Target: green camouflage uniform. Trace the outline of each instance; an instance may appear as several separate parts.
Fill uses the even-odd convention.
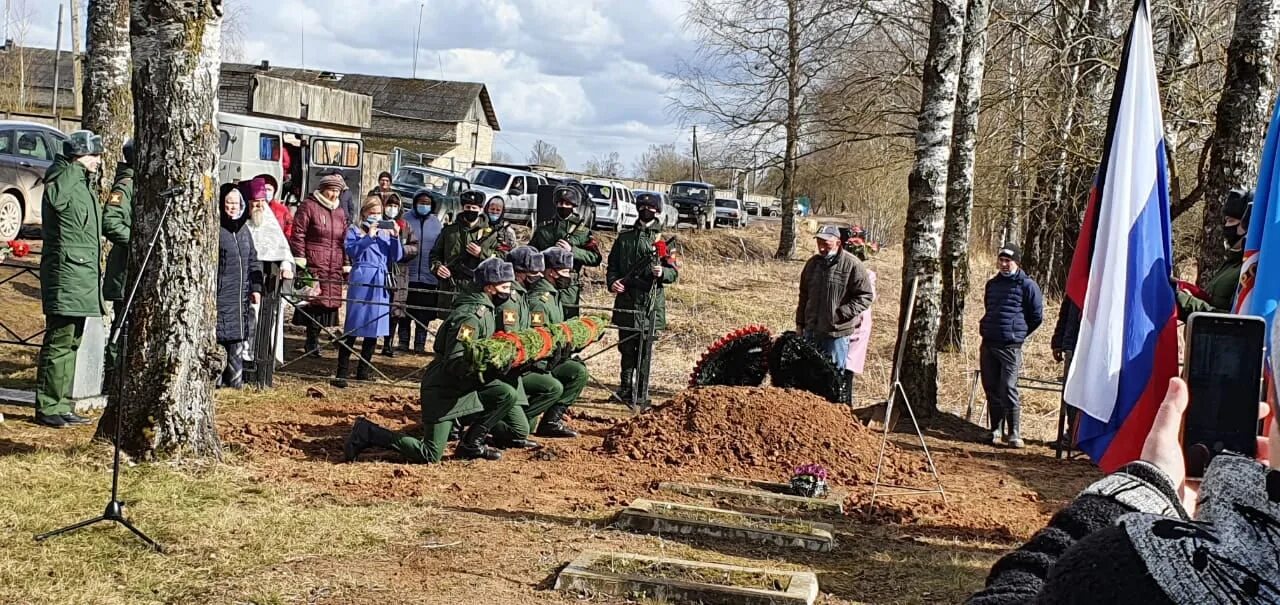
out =
[[[575,217],[563,219],[557,217],[539,224],[532,236],[529,245],[539,250],[544,250],[555,246],[558,241],[563,240],[571,245],[574,259],[575,279],[570,287],[559,291],[559,296],[566,318],[578,317],[581,294],[581,277],[584,267],[598,267],[602,261],[602,257],[594,240],[591,230]]]
[[[90,173],[83,165],[64,155],[59,155],[43,177],[45,187],[42,202],[43,244],[40,266],[40,280],[46,329],[37,367],[36,408],[39,415],[50,416],[71,413],[73,409],[69,396],[74,378],[77,353],[84,330],[86,318],[101,317],[104,313],[101,286],[101,241],[102,219],[98,193]]]

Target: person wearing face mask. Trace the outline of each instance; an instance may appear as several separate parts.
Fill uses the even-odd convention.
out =
[[[998,250],[998,274],[986,282],[984,298],[985,313],[980,322],[980,367],[981,381],[986,397],[992,432],[990,440],[991,445],[998,445],[1003,437],[1005,443],[1014,448],[1022,448],[1024,444],[1020,436],[1020,396],[1017,384],[1022,358],[1022,344],[1043,322],[1043,296],[1039,287],[1020,267],[1021,251],[1015,244],[1007,243]]]
[[[384,205],[377,195],[369,195],[361,207],[361,223],[347,228],[344,243],[345,253],[352,263],[346,305],[346,315],[343,325],[346,332],[345,343],[339,349],[335,378],[330,384],[340,388],[346,388],[351,356],[358,338],[362,339],[360,354],[361,361],[355,372],[356,380],[367,380],[370,376],[372,356],[378,339],[391,333],[391,312],[392,290],[390,282],[391,267],[403,257],[404,251],[396,221],[390,221],[390,227],[384,226]]]
[[[542,361],[535,365],[534,371],[548,373],[561,384],[561,396],[545,412],[539,421],[532,405],[527,410],[530,427],[536,425],[535,436],[550,438],[573,438],[579,435],[563,422],[568,408],[579,398],[589,379],[587,368],[581,361],[571,358],[572,351],[563,351],[549,360]],[[566,320],[560,298],[561,289],[575,286],[575,258],[572,252],[560,247],[552,247],[542,251],[545,267],[543,279],[534,280],[525,297],[529,311],[531,328],[544,327],[561,323]]]
[[[531,427],[542,414],[560,402],[565,387],[543,367],[529,366],[520,369],[505,378],[516,388],[518,403],[493,430],[493,444],[501,449],[538,447],[537,443],[529,439]],[[511,250],[507,260],[512,264],[515,275],[510,297],[505,300],[497,300],[497,331],[511,333],[531,329],[532,325],[528,297],[529,289],[544,280],[545,263],[542,252],[529,246],[521,246]]]
[[[413,321],[409,318],[406,304],[409,292],[409,264],[419,256],[420,244],[417,234],[409,228],[399,197],[393,194],[386,197],[383,203],[383,214],[386,220],[395,221],[404,256],[398,261],[389,261],[394,289],[392,293],[391,320],[391,330],[384,339],[383,356],[394,357],[393,341],[399,334],[401,350],[407,350],[408,340],[408,325]]]
[[[539,249],[555,247],[571,252],[574,259],[573,282],[559,291],[566,319],[576,317],[579,309],[581,289],[580,282],[584,267],[598,267],[602,263],[603,257],[590,229],[576,214],[582,202],[579,192],[569,187],[557,187],[553,193],[557,213],[555,217],[538,225],[530,240],[529,245]]]
[[[490,228],[497,232],[497,239],[496,252],[503,257],[518,245],[514,229],[505,218],[505,202],[500,198],[494,198],[486,204],[484,214]]]
[[[650,270],[631,275],[623,274],[653,256],[654,245],[661,237],[661,223],[657,218],[662,209],[662,200],[658,195],[642,194],[636,197],[638,220],[619,236],[610,252],[607,265],[607,282],[615,295],[613,323],[623,328],[634,329],[641,326],[637,313],[653,312],[648,320],[652,322],[654,331],[660,331],[666,328],[665,301],[665,286],[675,283],[678,278],[678,271],[674,264],[664,259],[651,265]],[[640,353],[639,338],[625,338],[618,344],[621,355],[620,386],[616,396],[625,402],[630,402],[633,398]],[[635,336],[635,331],[625,332],[624,336]],[[639,405],[648,405],[647,401],[639,401]]]
[[[432,272],[442,281],[440,290],[464,292],[470,289],[474,268],[484,260],[497,256],[500,233],[490,226],[489,219],[481,212],[485,205],[485,196],[483,192],[473,190],[461,193],[461,210],[454,218],[453,222],[445,226],[431,251]],[[452,307],[452,295],[440,294],[438,302],[441,308]]]
[[[797,331],[830,357],[832,363],[847,383],[852,380],[852,373],[847,369],[850,337],[860,325],[863,313],[869,308],[874,298],[874,288],[868,271],[860,259],[843,248],[839,226],[824,225],[815,236],[817,253],[807,261],[801,273],[795,319]],[[852,386],[848,385],[848,392],[852,394]]]
[[[460,459],[500,460],[502,453],[485,445],[486,436],[517,404],[516,391],[510,383],[498,377],[479,378],[474,375],[466,358],[466,342],[490,338],[496,333],[496,304],[510,296],[515,275],[512,265],[494,257],[483,262],[474,271],[476,290],[457,294],[455,306],[442,325],[434,344],[435,356],[426,369],[421,384],[422,421],[424,437],[417,438],[397,433],[377,425],[363,417],[357,419],[345,443],[344,458],[352,462],[365,449],[376,448],[397,452],[410,463],[435,463],[442,459],[455,418],[469,423],[456,448],[455,455]]]
[[[56,429],[92,421],[75,413],[69,397],[75,373],[76,357],[87,318],[103,316],[105,312],[101,289],[101,251],[102,213],[96,181],[103,151],[102,138],[85,129],[71,133],[62,150],[43,176],[44,190],[42,201],[42,252],[40,260],[40,280],[42,307],[46,326],[37,364],[36,406],[35,423]]]
[[[1223,243],[1228,253],[1222,264],[1205,285],[1201,298],[1188,289],[1179,288],[1177,294],[1179,316],[1184,319],[1195,312],[1231,313],[1235,295],[1239,285],[1243,261],[1243,248],[1253,206],[1253,191],[1232,190],[1228,194],[1223,206]]]
[[[425,352],[430,323],[437,318],[438,312],[433,309],[441,308],[436,292],[439,288],[438,278],[432,268],[433,258],[431,253],[444,227],[438,215],[433,212],[432,198],[425,190],[415,196],[411,208],[404,210],[405,230],[412,232],[414,238],[419,244],[419,253],[406,262],[408,287],[407,300],[407,320],[401,323],[399,330],[400,350],[408,350],[411,334],[414,352],[421,354]]]
[[[322,329],[337,326],[337,312],[342,303],[342,292],[346,267],[344,240],[349,220],[341,204],[342,194],[346,186],[341,175],[328,175],[320,179],[319,187],[303,202],[294,216],[293,231],[289,241],[296,267],[307,271],[317,280],[320,290],[319,295],[306,300],[306,304],[295,312],[292,323],[306,327],[304,354],[320,358],[319,335]]]
[[[253,306],[260,303],[263,280],[263,270],[251,232],[245,226],[250,215],[239,187],[225,187],[220,208],[220,227],[216,298],[217,319],[216,326],[216,339],[226,353],[226,360],[218,382],[220,386],[238,389],[243,386],[243,370],[244,348],[253,335]]]

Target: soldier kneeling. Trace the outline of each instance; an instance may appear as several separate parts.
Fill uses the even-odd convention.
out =
[[[453,308],[437,336],[434,349],[435,357],[426,369],[421,386],[422,413],[425,436],[421,439],[397,433],[379,426],[363,417],[358,418],[345,444],[344,453],[346,461],[352,461],[365,449],[374,447],[396,451],[412,463],[432,463],[441,461],[455,418],[469,423],[455,452],[459,459],[500,459],[500,452],[485,445],[485,438],[495,425],[511,412],[517,401],[516,388],[499,378],[490,378],[483,383],[474,375],[465,357],[465,343],[471,340],[490,338],[495,332],[495,309],[510,296],[515,275],[511,264],[495,257],[481,263],[475,270],[475,285],[478,291],[462,293],[455,297]]]

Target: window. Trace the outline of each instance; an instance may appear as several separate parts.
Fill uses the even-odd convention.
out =
[[[15,131],[16,139],[16,153],[17,155],[45,161],[52,161],[54,158],[44,137],[41,132],[33,130],[20,130]]]
[[[685,184],[677,184],[672,186],[670,194],[674,197],[688,197],[704,199],[708,198],[708,189],[704,186]]]
[[[517,176],[512,181],[511,187],[509,191],[509,195],[522,195],[527,191],[526,186],[526,181],[525,177]]]
[[[4,130],[6,131],[0,131],[0,153],[7,154],[13,154],[12,145],[12,131]]]
[[[449,196],[459,195],[463,190],[471,188],[470,187],[468,182],[462,179],[455,179],[450,182]]]
[[[592,199],[611,200],[613,196],[613,189],[609,186],[594,184],[587,184],[586,187],[588,194]]]
[[[505,173],[487,169],[481,169],[474,175],[473,182],[475,185],[492,189],[505,190],[511,177]]]
[[[225,155],[229,149],[230,139],[230,135],[228,131],[219,129],[219,155]]]
[[[354,141],[329,140],[317,139],[312,142],[311,161],[312,165],[331,166],[350,168],[360,167],[360,144]]]
[[[715,200],[715,206],[718,208],[730,208],[737,209],[739,202],[736,200],[719,198]]]
[[[281,152],[281,142],[279,136],[275,135],[261,134],[259,137],[259,159],[267,161],[279,161]]]

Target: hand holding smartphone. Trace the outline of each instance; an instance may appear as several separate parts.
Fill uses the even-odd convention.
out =
[[[1212,458],[1226,451],[1256,458],[1260,427],[1258,416],[1265,359],[1266,323],[1259,317],[1208,313],[1193,313],[1187,321],[1187,346],[1183,374],[1188,386],[1189,401],[1182,434],[1182,447],[1188,478],[1202,478]]]

